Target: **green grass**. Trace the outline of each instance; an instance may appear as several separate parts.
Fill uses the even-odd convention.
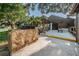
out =
[[[10,38],[9,37],[8,31],[3,31],[1,32],[0,33],[0,42],[6,41]]]

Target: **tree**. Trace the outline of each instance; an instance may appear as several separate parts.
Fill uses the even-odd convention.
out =
[[[10,24],[12,29],[13,28],[15,27],[15,22],[21,20],[23,20],[25,18],[26,14],[26,9],[23,4],[14,4],[10,3],[12,4],[6,4],[8,3],[4,4],[2,4],[4,3],[0,4],[0,20],[4,19],[8,21]]]
[[[30,9],[35,10],[36,4],[38,6],[38,10],[41,11],[42,14],[46,14],[50,12],[59,12],[66,13],[68,11],[68,7],[72,4],[70,3],[41,3],[35,4],[37,3],[34,4],[33,2],[31,5],[30,3],[28,7],[30,7]],[[27,3],[27,5],[28,5],[28,4]]]
[[[42,22],[41,17],[35,17],[31,16],[33,17],[28,17],[30,18],[26,21],[27,23],[28,24],[37,26],[41,24]]]

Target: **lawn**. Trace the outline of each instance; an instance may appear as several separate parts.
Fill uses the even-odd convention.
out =
[[[3,42],[8,41],[9,37],[9,32],[7,28],[3,28],[5,29],[0,29],[0,43]]]

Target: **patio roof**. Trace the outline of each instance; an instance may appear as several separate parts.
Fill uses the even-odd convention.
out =
[[[61,22],[59,21],[70,22],[74,20],[75,19],[65,18],[57,16],[52,15],[48,17],[48,20],[51,22]]]

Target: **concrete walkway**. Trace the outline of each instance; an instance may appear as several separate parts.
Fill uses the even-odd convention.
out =
[[[38,39],[39,40],[34,43],[32,43],[32,44],[25,47],[16,52],[11,55],[13,56],[28,56],[34,53],[39,51],[47,46],[49,42],[45,39],[47,39],[47,37],[41,37]]]
[[[79,44],[77,44],[77,43],[64,40],[62,40],[54,38],[50,38],[46,40],[49,42],[50,42],[46,47],[35,53],[30,56],[79,56]]]
[[[55,38],[51,38],[43,36],[44,37],[40,37],[38,41],[28,46],[27,46],[13,54],[11,55],[14,56],[79,56],[79,44],[75,43],[77,42],[72,42],[64,40],[57,39]]]
[[[52,38],[45,36],[44,32],[43,34],[40,35],[40,37],[37,42],[34,43],[28,46],[27,46],[13,54],[11,55],[16,56],[79,56],[79,44],[78,43],[65,40],[55,39],[57,38]]]
[[[59,38],[70,40],[76,41],[74,40],[76,40],[75,36],[71,34],[71,33],[67,31],[59,32],[56,30],[48,30],[50,31],[46,32],[46,35],[49,36]]]
[[[0,56],[9,56],[10,54],[8,47],[8,44],[4,44],[6,45],[0,45]]]

